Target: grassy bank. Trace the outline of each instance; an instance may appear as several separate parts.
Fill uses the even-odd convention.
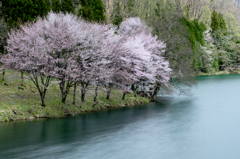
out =
[[[236,72],[222,71],[217,71],[219,72],[206,73],[202,73],[204,72],[199,73],[198,77],[199,76],[205,76],[218,75],[224,75],[233,74],[237,74],[237,72],[235,73]]]
[[[39,118],[55,118],[66,117],[66,116],[79,114],[83,112],[94,111],[113,107],[117,107],[130,106],[138,104],[149,103],[148,99],[140,97],[134,97],[133,94],[127,94],[125,100],[122,100],[122,92],[114,88],[108,101],[106,98],[106,93],[104,89],[100,89],[99,92],[98,99],[96,103],[93,102],[94,94],[94,88],[90,88],[86,95],[86,100],[83,104],[81,101],[80,94],[80,86],[77,90],[76,101],[76,106],[72,105],[73,92],[72,88],[70,91],[66,103],[64,104],[61,103],[61,96],[59,88],[57,84],[52,84],[47,92],[46,97],[46,107],[42,107],[41,104],[40,97],[36,88],[30,80],[26,78],[25,82],[23,87],[21,86],[20,73],[12,70],[6,70],[5,81],[0,80],[0,122],[3,122],[19,120],[25,120]],[[20,87],[24,88],[24,90],[18,88]],[[2,80],[2,74],[0,77]]]

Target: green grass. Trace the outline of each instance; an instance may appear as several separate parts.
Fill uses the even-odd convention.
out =
[[[217,71],[219,72],[207,73],[202,73],[204,72],[199,73],[199,76],[205,76],[218,75],[225,75],[232,74],[230,72],[226,71]]]
[[[94,94],[94,88],[90,87],[86,95],[86,98],[84,104],[81,100],[80,87],[77,88],[76,101],[75,107],[72,103],[73,97],[73,89],[71,89],[68,95],[67,100],[65,104],[61,103],[61,96],[59,88],[57,84],[51,84],[47,92],[45,102],[47,107],[42,107],[40,97],[38,92],[35,86],[30,79],[25,79],[23,87],[21,85],[20,73],[12,70],[6,70],[5,81],[2,81],[2,73],[0,76],[0,122],[3,122],[19,120],[25,120],[37,118],[56,118],[65,117],[69,115],[75,115],[84,112],[95,111],[112,107],[118,107],[129,106],[138,104],[149,103],[148,99],[139,96],[135,97],[131,94],[127,94],[124,101],[122,98],[122,94],[121,90],[113,89],[109,100],[106,99],[106,93],[103,88],[100,88],[98,94],[98,98],[96,103],[93,102]],[[22,87],[24,90],[19,89],[18,87]]]

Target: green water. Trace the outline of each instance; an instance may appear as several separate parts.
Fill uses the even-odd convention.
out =
[[[120,108],[85,114],[74,117],[60,119],[42,120],[27,122],[0,123],[0,159],[28,159],[37,158],[49,159],[116,159],[240,159],[240,75],[229,75],[225,76],[220,76],[198,77],[198,87],[193,88],[194,95],[190,97],[169,96],[158,102],[145,105],[126,108]]]

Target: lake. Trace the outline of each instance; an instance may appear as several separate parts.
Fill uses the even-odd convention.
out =
[[[102,111],[83,114],[73,117],[58,119],[45,119],[30,121],[25,121],[6,123],[0,123],[0,159],[33,159],[50,159],[54,158],[59,159],[73,159],[77,158],[86,159],[240,159],[240,75],[224,75],[222,76],[207,76],[197,78],[198,83],[197,87],[192,88],[193,95],[188,97],[175,95],[166,97],[158,102],[145,105],[130,107],[111,109]]]

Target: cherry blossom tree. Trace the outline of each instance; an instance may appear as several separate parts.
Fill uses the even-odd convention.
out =
[[[45,49],[46,45],[45,44],[44,37],[39,36],[42,30],[41,29],[42,21],[37,22],[39,23],[34,24],[30,24],[21,27],[21,30],[12,31],[9,35],[9,39],[7,41],[8,45],[6,48],[9,54],[5,55],[2,60],[5,68],[8,67],[21,71],[25,71],[38,89],[42,102],[42,106],[45,106],[45,96],[49,85],[51,81],[52,66],[53,62],[51,57],[46,54]]]
[[[58,14],[50,12],[44,20],[40,18],[34,23],[28,23],[20,27],[20,30],[13,30],[9,35],[7,51],[10,53],[3,58],[4,66],[26,72],[37,88],[41,97],[42,102],[42,106],[46,106],[44,101],[47,90],[52,79],[56,79],[59,85],[61,92],[62,102],[65,103],[68,94],[71,87],[74,86],[73,104],[75,104],[75,96],[78,83],[81,85],[81,101],[84,102],[86,93],[90,84],[95,86],[95,92],[94,101],[97,101],[98,89],[102,82],[107,92],[107,99],[109,99],[113,85],[123,90],[123,95],[122,99],[125,99],[125,95],[131,91],[131,87],[142,87],[144,91],[148,92],[150,96],[157,93],[160,87],[165,86],[170,86],[169,82],[171,71],[168,62],[160,55],[164,52],[165,44],[157,39],[157,37],[152,36],[151,31],[139,18],[130,18],[123,22],[116,33],[116,29],[111,25],[100,24],[87,22],[71,14]]]
[[[44,26],[41,28],[44,30],[45,38],[46,43],[48,47],[47,53],[55,60],[54,67],[54,73],[51,75],[55,78],[59,80],[59,87],[61,91],[62,97],[62,102],[65,103],[68,94],[70,89],[76,81],[77,76],[78,77],[77,73],[79,68],[74,58],[74,53],[76,52],[76,48],[78,35],[76,32],[81,31],[82,26],[84,22],[80,20],[75,16],[70,14],[65,14],[59,13],[61,14],[50,13],[44,21]]]
[[[94,101],[96,101],[97,96],[97,92],[99,85],[102,80],[104,76],[104,73],[107,72],[106,67],[106,63],[108,63],[107,59],[106,59],[108,55],[105,51],[104,53],[104,47],[105,49],[107,43],[106,42],[109,38],[114,36],[114,30],[111,26],[102,24],[93,23],[85,22],[85,27],[82,31],[78,31],[79,37],[78,35],[77,42],[77,50],[74,56],[79,66],[78,78],[77,80],[79,84],[80,82],[81,88],[81,101],[84,102],[86,93],[90,84],[96,86],[95,92],[95,96]],[[83,34],[84,30],[87,34]],[[102,71],[105,70],[105,72]]]
[[[76,71],[78,67],[75,60],[73,60],[72,54],[76,46],[76,37],[75,32],[79,27],[80,23],[76,17],[69,14],[64,15],[62,14],[58,14],[50,13],[46,19],[38,19],[36,23],[29,23],[21,27],[21,29],[16,31],[12,31],[9,36],[7,49],[9,54],[5,56],[4,61],[5,66],[10,66],[8,67],[14,68],[20,71],[24,71],[28,73],[31,79],[38,89],[42,100],[42,106],[45,106],[44,100],[47,89],[52,78],[58,79],[60,88],[62,95],[62,102],[66,101],[67,94],[69,90],[77,76]]]
[[[145,23],[140,20],[140,18],[128,18],[119,26],[118,34],[127,36],[126,40],[126,44],[130,50],[130,57],[126,58],[131,61],[132,66],[129,66],[135,69],[131,74],[135,76],[132,81],[132,85],[134,84],[137,86],[132,86],[132,88],[138,88],[140,85],[143,86],[142,90],[144,91],[149,90],[149,96],[153,97],[157,95],[160,86],[170,86],[169,81],[171,73],[171,69],[169,67],[169,63],[163,58],[161,54],[164,53],[166,45],[162,42],[158,40],[156,36],[152,36],[151,29],[147,27]],[[123,95],[123,99],[127,92],[125,88]],[[130,89],[129,84],[126,84],[128,90]],[[148,85],[148,88],[144,87]]]

